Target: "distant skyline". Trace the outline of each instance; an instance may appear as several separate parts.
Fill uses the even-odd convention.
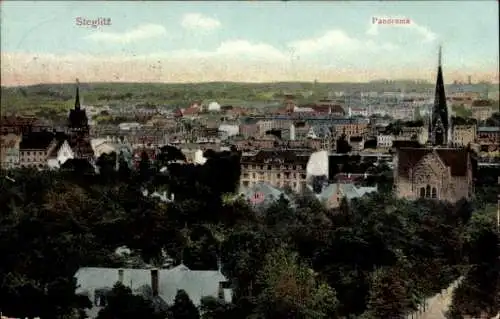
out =
[[[418,79],[434,81],[436,73],[438,45],[443,45],[443,67],[445,83],[450,83],[456,80],[466,82],[469,75],[473,82],[485,81],[498,82],[499,58],[498,1],[481,1],[319,2],[262,2],[256,1],[234,2],[153,2],[142,1],[82,2],[4,1],[0,4],[1,14],[1,84],[5,86],[71,82],[78,78],[83,82],[198,82],[221,81],[250,82],[301,81],[340,82],[363,82],[379,79]],[[377,24],[384,19],[398,19],[391,24]],[[85,25],[85,19],[89,21],[100,26]]]

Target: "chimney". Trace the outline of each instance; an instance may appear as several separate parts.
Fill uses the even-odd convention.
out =
[[[123,269],[119,269],[118,272],[118,282],[122,283],[123,285],[124,277],[124,271]]]
[[[159,293],[159,273],[158,269],[151,269],[151,285],[152,289],[153,297],[157,297]]]

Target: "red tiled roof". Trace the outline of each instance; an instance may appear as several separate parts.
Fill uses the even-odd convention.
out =
[[[186,109],[181,113],[184,115],[194,115],[199,113],[199,109],[194,107],[190,107]]]
[[[434,149],[428,148],[400,148],[398,151],[398,176],[409,177],[409,170],[414,168],[424,156],[436,150],[436,152],[446,166],[451,168],[451,176],[465,176],[467,173],[467,166],[469,155],[468,151],[465,149],[454,149],[438,148]]]
[[[34,117],[29,117],[9,116],[2,116],[1,120],[0,122],[2,126],[25,126],[34,125],[37,121],[38,120]]]
[[[492,102],[488,100],[475,100],[474,102],[473,100],[472,106],[492,106]]]

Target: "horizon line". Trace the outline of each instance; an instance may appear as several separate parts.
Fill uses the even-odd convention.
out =
[[[256,82],[248,81],[212,81],[190,82],[140,82],[136,81],[132,82],[108,81],[79,82],[79,84],[143,84],[156,85],[160,84],[165,85],[179,85],[212,84],[314,84],[381,84],[393,84],[391,83],[384,83],[384,81],[395,82],[422,82],[420,83],[411,83],[409,84],[424,85],[434,85],[436,82],[420,79],[380,79],[378,80],[373,80],[360,82],[350,81],[332,82],[328,81],[324,82],[315,80],[309,81],[262,81]],[[40,82],[40,83],[25,85],[0,85],[1,88],[15,88],[30,87],[44,85],[74,85],[74,82]],[[443,83],[446,85],[489,85],[500,84],[500,82],[493,82],[483,81],[474,83],[460,82],[456,83],[452,82]]]

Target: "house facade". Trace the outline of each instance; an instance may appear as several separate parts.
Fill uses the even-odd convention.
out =
[[[48,158],[51,153],[57,145],[57,141],[53,133],[49,132],[33,132],[23,137],[20,143],[19,156],[19,164],[21,168],[34,168],[43,169],[47,168]]]
[[[21,136],[15,134],[9,133],[11,134],[1,135],[0,138],[0,156],[1,154],[0,163],[0,167],[3,169],[13,169],[19,167],[20,161],[20,148]]]
[[[452,145],[456,147],[459,147],[466,146],[474,142],[476,138],[476,125],[454,125],[452,131]]]
[[[241,159],[241,173],[240,186],[247,187],[251,187],[260,182],[265,182],[275,187],[280,188],[288,187],[296,192],[300,192],[306,188],[306,168],[309,157],[297,154],[293,151],[287,150],[262,150],[260,151],[244,154]]]
[[[210,296],[221,299],[227,302],[232,302],[232,291],[229,287],[227,278],[219,271],[194,271],[182,264],[170,269],[130,269],[96,268],[90,267],[80,268],[75,275],[77,282],[76,295],[88,297],[93,307],[85,311],[88,318],[96,318],[100,310],[107,306],[107,298],[114,285],[118,282],[131,289],[134,294],[139,295],[152,301],[157,310],[167,310],[174,302],[178,290],[184,290],[195,306],[200,307],[202,297]]]

